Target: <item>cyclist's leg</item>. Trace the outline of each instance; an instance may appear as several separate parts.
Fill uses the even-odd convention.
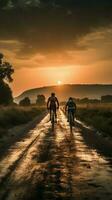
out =
[[[51,116],[52,108],[50,106],[50,119],[51,121]]]
[[[72,110],[73,121],[73,125],[75,125],[75,110]]]
[[[70,111],[68,108],[67,116],[67,120],[69,123],[69,119]]]
[[[73,123],[75,119],[75,110],[72,111],[73,119]]]
[[[54,110],[55,120],[57,120],[57,116],[56,107],[54,107]]]

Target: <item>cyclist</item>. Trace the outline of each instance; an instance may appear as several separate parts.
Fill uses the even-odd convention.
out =
[[[74,121],[76,110],[76,104],[73,98],[71,97],[70,97],[67,102],[65,107],[65,111],[68,111],[68,116],[67,114],[68,120],[67,120],[69,123],[69,113],[72,112],[73,118]]]
[[[51,93],[51,95],[48,99],[47,104],[47,109],[50,110],[50,121],[51,119],[51,111],[53,111],[54,112],[56,121],[57,121],[57,115],[56,110],[59,109],[59,102],[56,96],[55,97],[55,93]]]

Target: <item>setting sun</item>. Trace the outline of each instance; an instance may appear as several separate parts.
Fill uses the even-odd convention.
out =
[[[58,80],[57,83],[59,85],[63,84],[62,83],[62,81]]]

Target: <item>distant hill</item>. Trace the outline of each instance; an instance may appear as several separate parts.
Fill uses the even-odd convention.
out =
[[[71,96],[75,98],[82,98],[86,97],[91,98],[99,98],[104,95],[112,95],[112,85],[82,85],[70,84],[70,85],[52,86],[37,88],[24,91],[22,94],[15,98],[15,102],[17,103],[22,99],[25,97],[29,97],[33,104],[36,100],[36,98],[38,94],[44,94],[47,99],[49,95],[50,97],[51,92],[55,92],[58,97],[60,101],[64,101],[69,97]]]

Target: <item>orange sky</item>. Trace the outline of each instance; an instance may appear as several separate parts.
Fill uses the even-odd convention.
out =
[[[59,80],[64,84],[95,83],[104,83],[108,84],[112,83],[112,28],[111,13],[107,18],[106,14],[110,14],[108,10],[100,10],[97,14],[97,4],[94,10],[91,6],[91,11],[95,15],[90,15],[88,19],[88,9],[82,7],[79,14],[79,7],[77,12],[71,9],[69,12],[65,9],[60,11],[57,7],[55,11],[46,10],[46,15],[45,10],[41,10],[41,12],[34,13],[33,11],[29,12],[21,13],[18,10],[18,15],[14,12],[4,14],[4,18],[0,17],[1,24],[0,43],[0,51],[5,55],[5,59],[10,62],[14,66],[15,72],[13,76],[14,81],[10,84],[13,91],[14,96],[17,96],[25,90],[42,86],[52,85],[56,85]],[[73,8],[77,11],[77,7]]]
[[[61,84],[69,83],[73,81],[73,79],[76,79],[76,83],[78,81],[78,77],[75,77],[74,70],[73,72],[73,67],[69,66],[67,67],[54,67],[38,68],[30,69],[26,68],[20,69],[15,71],[14,80],[15,80],[12,85],[13,91],[15,91],[15,94],[19,94],[20,93],[28,88],[32,88],[44,86],[50,85],[54,85],[58,84],[58,81],[60,81],[63,83]],[[24,75],[21,82],[21,75],[24,74],[25,76]],[[78,74],[78,69],[76,75],[77,76]]]
[[[76,65],[78,66],[74,66],[58,67],[60,66],[55,67],[37,68],[29,69],[31,68],[24,68],[15,70],[15,73],[13,77],[14,79],[13,84],[12,82],[11,86],[14,92],[15,97],[16,96],[25,90],[38,87],[52,85],[57,85],[59,80],[63,84],[67,84],[74,83],[78,84],[85,83],[95,83],[93,84],[100,83],[111,83],[111,76],[112,68],[110,68],[110,75],[108,74],[109,72],[109,68],[107,71],[106,68],[102,69],[103,65],[96,65],[96,67],[92,66],[84,66]]]
[[[104,83],[109,84],[107,83],[112,83],[112,76],[111,78],[112,70],[112,59],[111,55],[112,43],[110,43],[111,39],[112,32],[112,28],[110,27],[106,29],[100,29],[89,34],[81,38],[78,44],[80,46],[87,46],[87,48],[82,49],[68,50],[50,53],[38,54],[33,55],[28,59],[22,59],[16,57],[16,53],[7,51],[5,49],[6,58],[14,64],[15,68],[14,81],[12,85],[12,88],[14,92],[14,95],[18,95],[23,91],[30,88],[34,88],[42,86],[52,85],[56,85],[59,79],[63,84],[72,83]],[[19,48],[17,41],[11,41]]]

